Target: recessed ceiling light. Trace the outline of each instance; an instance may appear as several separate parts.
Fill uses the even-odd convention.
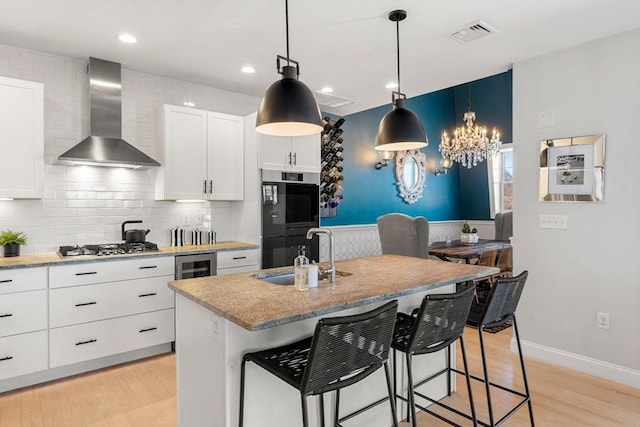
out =
[[[137,40],[135,36],[128,34],[122,34],[118,37],[121,42],[126,43],[132,44],[137,42]]]
[[[250,66],[245,66],[241,68],[242,72],[249,74],[255,73],[256,69]]]
[[[333,92],[333,89],[330,87],[325,87],[320,90],[325,93],[329,93]]]
[[[385,85],[385,88],[390,89],[394,89],[398,88],[398,84],[394,82],[392,82]]]
[[[189,107],[195,107],[195,103],[194,103],[190,101],[187,101],[183,102],[183,105]]]

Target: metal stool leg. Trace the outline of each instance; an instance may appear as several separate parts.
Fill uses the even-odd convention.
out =
[[[244,401],[244,397],[245,375],[245,369],[246,359],[243,358],[243,360],[241,366],[241,372],[240,395],[239,425],[239,427],[243,427],[243,423]]]
[[[482,332],[483,328],[482,326],[478,326],[479,337],[479,341],[481,353],[481,359],[483,371],[484,378],[485,388],[487,399],[487,405],[488,409],[490,426],[495,426],[494,419],[492,404],[491,400],[490,383],[488,373],[488,369],[487,365]]]
[[[306,396],[305,396],[301,394],[302,418],[303,416],[303,427],[309,427],[308,418],[307,403]]]
[[[383,365],[385,373],[390,403],[393,423],[393,427],[398,427],[397,415],[396,411],[395,400],[395,394],[393,394],[391,383],[391,378],[387,361],[385,361]]]
[[[412,367],[412,363],[411,356],[408,352],[406,355],[407,366],[408,380],[408,391],[409,413],[411,417],[412,427],[417,427],[415,404],[415,400],[413,382]]]
[[[465,372],[465,376],[468,392],[468,396],[470,407],[473,425],[477,427],[477,417],[472,392],[471,379],[469,374],[469,370],[467,360],[466,353],[463,336],[461,335],[459,338],[460,342],[462,359],[463,359],[463,364]]]
[[[334,415],[334,426],[338,425],[339,415],[339,407],[340,393],[340,389],[337,389],[336,392],[335,408]]]
[[[528,400],[527,401],[530,418],[531,426],[534,427],[534,422],[533,411],[530,392],[526,373],[524,359],[521,347],[517,325],[515,315],[512,318],[518,350],[519,358],[521,366],[525,391]]]

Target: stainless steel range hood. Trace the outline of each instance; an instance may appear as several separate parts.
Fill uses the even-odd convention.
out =
[[[121,82],[121,64],[90,57],[88,67],[90,90],[89,96],[90,106],[90,135],[72,148],[59,156],[57,164],[68,165],[87,165],[138,168],[147,168],[153,166],[161,166],[159,163],[122,139]]]

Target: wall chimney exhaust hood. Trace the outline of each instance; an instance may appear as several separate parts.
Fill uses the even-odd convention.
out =
[[[140,168],[147,168],[153,166],[161,166],[159,163],[122,139],[121,82],[121,64],[94,58],[89,58],[88,70],[90,89],[89,95],[90,109],[90,135],[72,148],[59,156],[57,164],[66,165],[85,165],[115,167]]]

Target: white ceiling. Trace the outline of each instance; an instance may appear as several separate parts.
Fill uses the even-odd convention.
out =
[[[391,96],[385,84],[396,79],[396,25],[388,20],[388,13],[395,9],[406,9],[408,18],[400,23],[401,89],[410,97],[506,71],[513,63],[578,44],[640,27],[640,0],[289,0],[290,55],[301,63],[301,80],[314,90],[331,85],[336,95],[354,100],[353,104],[327,111],[346,114],[389,103]],[[275,68],[276,54],[286,55],[284,0],[201,0],[197,1],[145,0],[0,0],[0,43],[81,59],[91,56],[122,63],[124,68],[258,96],[278,77]],[[497,29],[497,33],[468,44],[461,44],[449,35],[478,19]],[[136,45],[126,45],[116,39],[123,32],[134,34],[139,39]],[[248,63],[258,70],[253,76],[241,73],[239,69]]]

